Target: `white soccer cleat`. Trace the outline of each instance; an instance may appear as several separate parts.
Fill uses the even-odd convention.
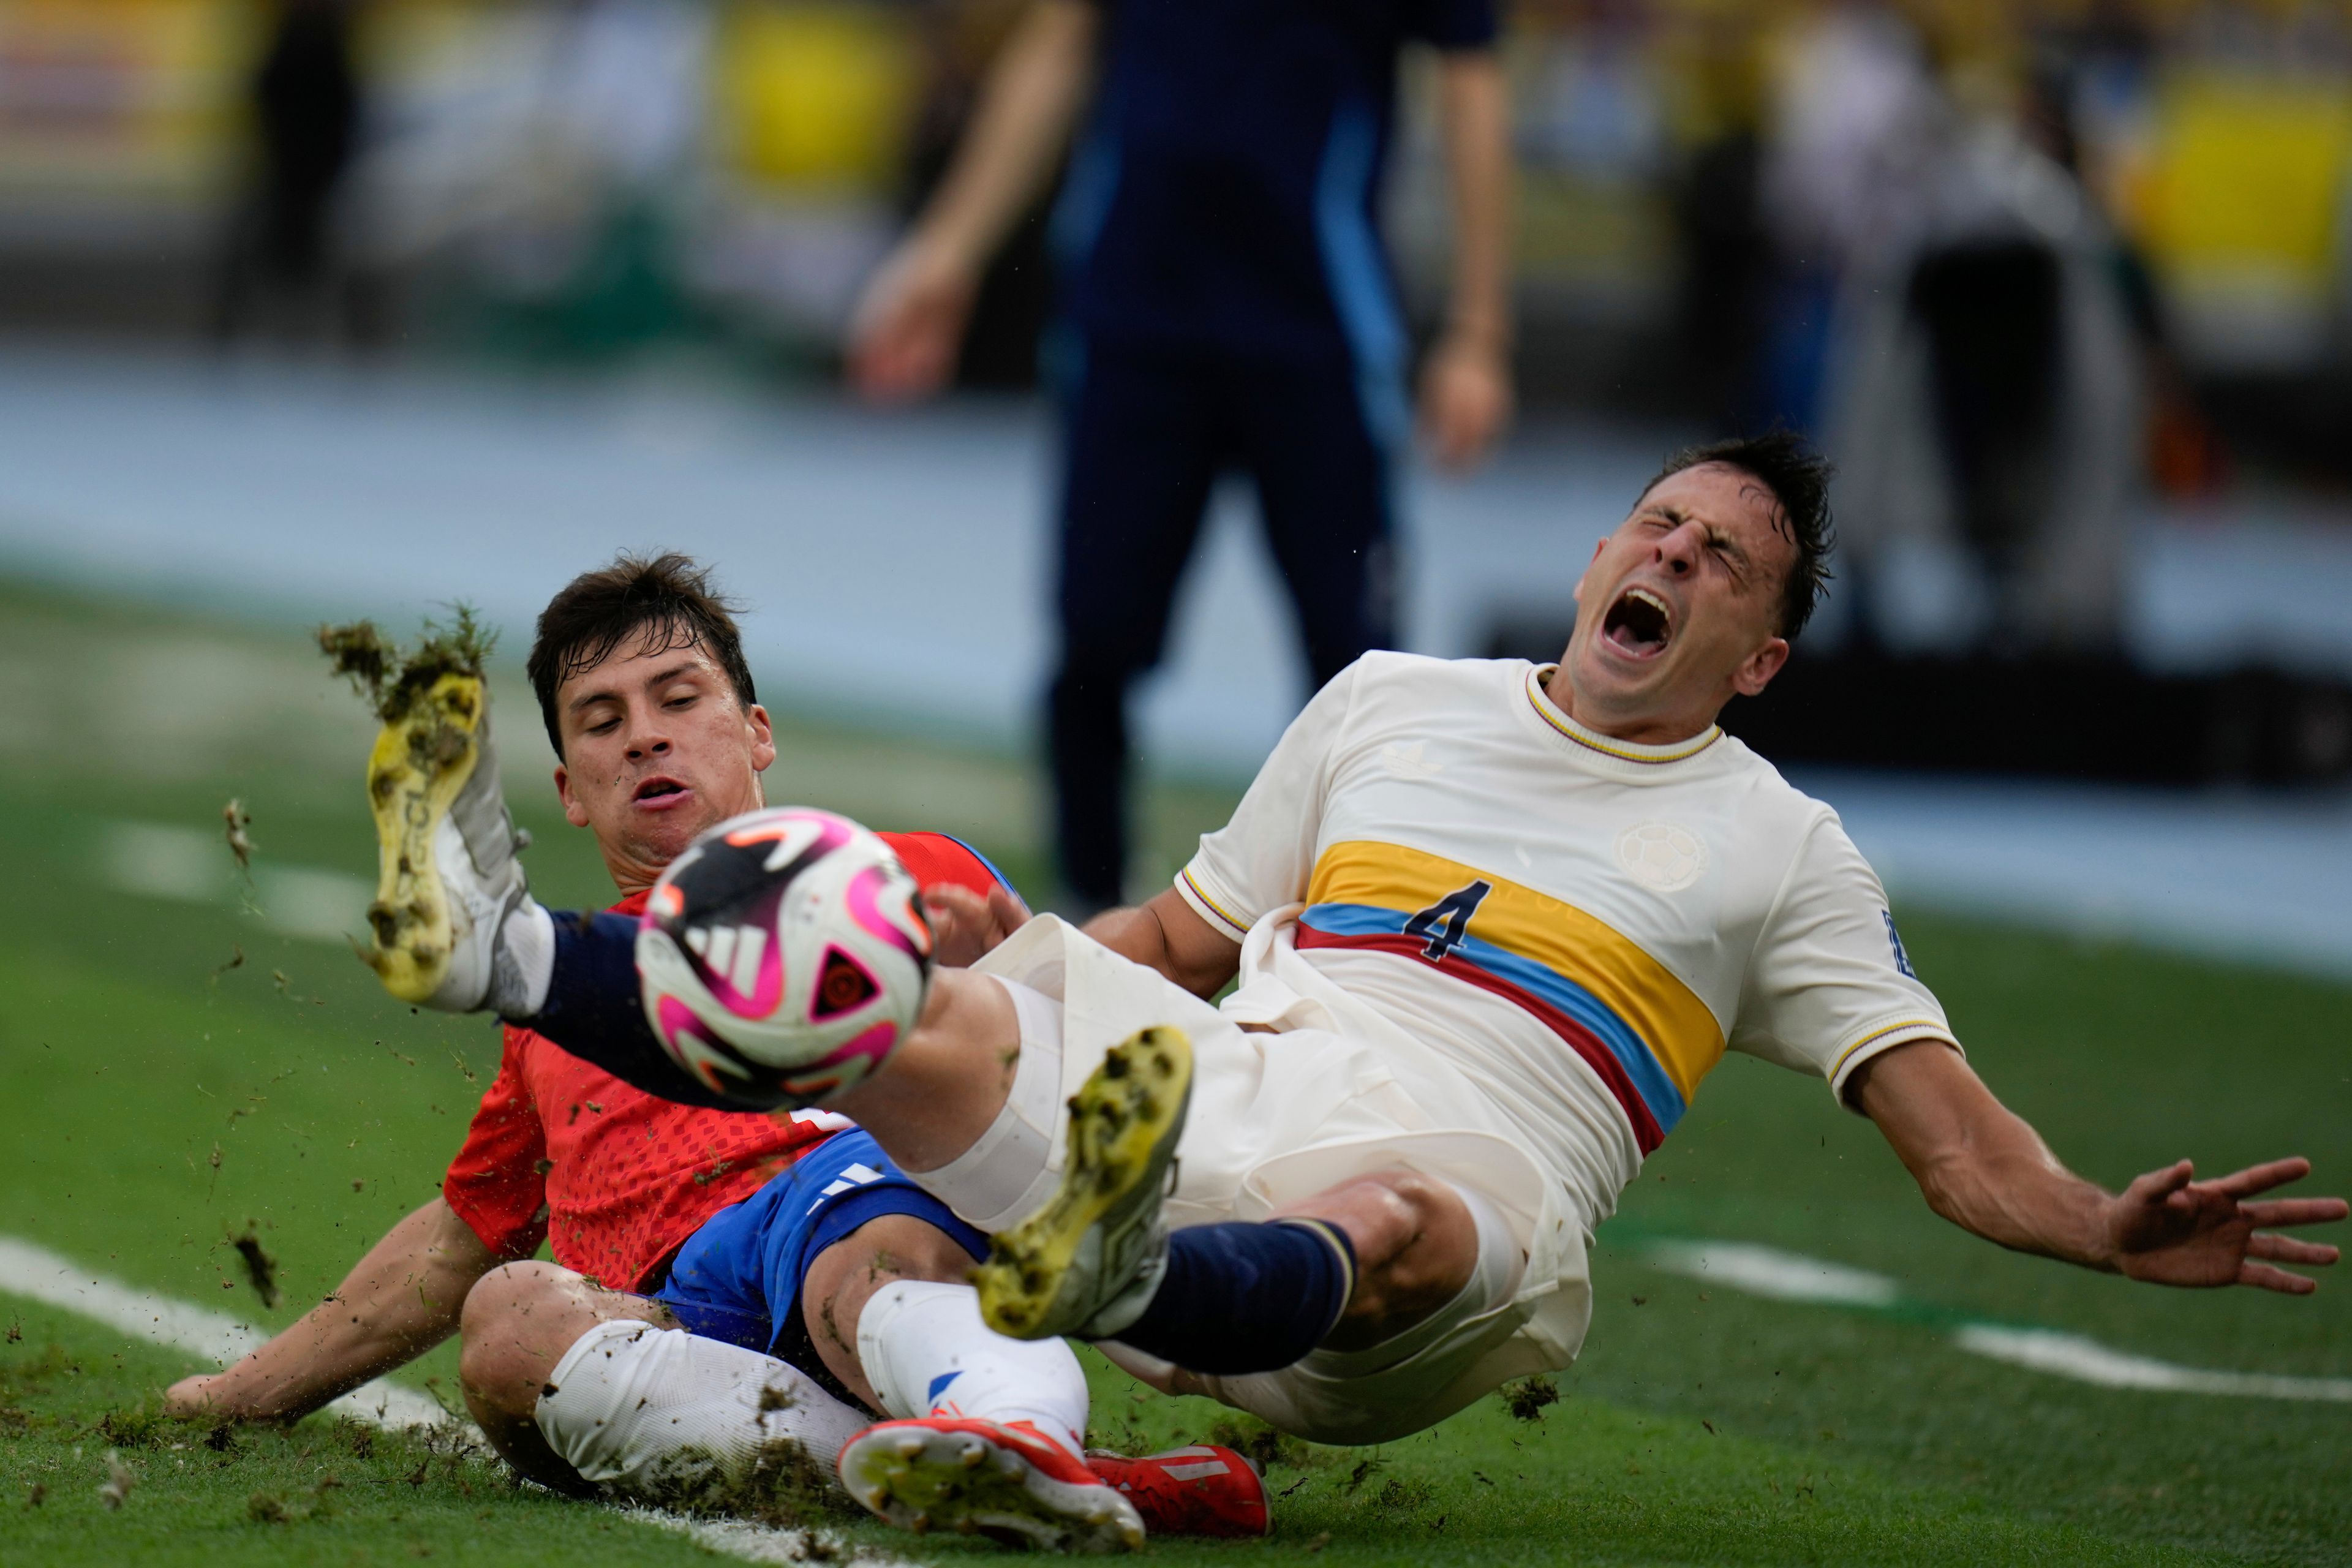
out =
[[[1073,1454],[1024,1422],[1004,1424],[967,1418],[930,1416],[881,1423],[854,1436],[840,1450],[838,1471],[850,1494],[881,1519],[911,1531],[978,1534],[1010,1544],[1068,1552],[1103,1552],[1139,1549],[1146,1527],[1133,1504]]]

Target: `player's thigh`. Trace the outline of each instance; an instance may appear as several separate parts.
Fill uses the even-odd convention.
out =
[[[1234,386],[1237,439],[1257,490],[1269,545],[1297,605],[1302,634],[1319,679],[1325,679],[1362,652],[1394,642],[1394,444],[1377,426],[1378,412],[1363,381],[1343,367],[1322,372],[1286,370],[1237,378]]]
[[[1223,455],[1221,417],[1212,387],[1197,369],[1174,359],[1092,349],[1066,401],[1057,597],[1065,639],[1072,655],[1138,668],[1155,658],[1164,637],[1177,579],[1192,549]]]

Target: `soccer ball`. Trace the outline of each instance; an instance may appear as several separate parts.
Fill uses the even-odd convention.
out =
[[[750,1110],[805,1106],[847,1089],[881,1065],[919,1016],[929,977],[931,935],[917,901],[918,883],[882,839],[845,817],[809,808],[780,806],[742,815],[711,827],[669,866],[649,894],[635,948],[646,1016],[665,1048],[687,1073],[714,1092]]]

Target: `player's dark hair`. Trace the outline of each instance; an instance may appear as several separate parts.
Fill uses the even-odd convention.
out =
[[[709,570],[684,554],[673,552],[647,557],[624,552],[609,565],[577,576],[553,596],[540,615],[527,668],[551,744],[560,758],[564,753],[556,705],[557,691],[564,680],[605,660],[626,638],[638,637],[646,653],[698,646],[719,665],[745,709],[757,702],[753,680],[744,658],[734,615],[739,606],[715,592]]]
[[[1730,438],[1686,447],[1673,454],[1643,493],[1673,475],[1703,464],[1718,463],[1739,469],[1762,484],[1778,502],[1774,526],[1796,549],[1782,588],[1779,636],[1793,640],[1811,618],[1831,574],[1826,562],[1836,542],[1828,496],[1833,466],[1794,432],[1778,428],[1761,435]]]

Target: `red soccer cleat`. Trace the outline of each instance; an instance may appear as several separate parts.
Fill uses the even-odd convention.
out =
[[[850,1494],[879,1517],[904,1529],[981,1534],[1008,1543],[1076,1552],[1130,1551],[1142,1545],[1146,1529],[1135,1505],[1056,1442],[1024,1422],[1006,1424],[937,1415],[881,1423],[853,1436],[840,1451],[838,1471]]]
[[[1151,1532],[1204,1537],[1251,1538],[1265,1537],[1271,1525],[1263,1477],[1248,1460],[1230,1447],[1196,1446],[1134,1458],[1098,1450],[1088,1450],[1087,1468],[1129,1500]]]

